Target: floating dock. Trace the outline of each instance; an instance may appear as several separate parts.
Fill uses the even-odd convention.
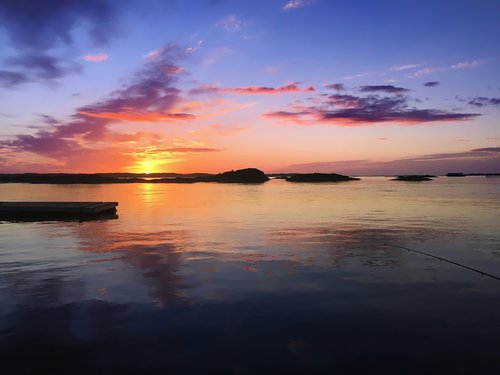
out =
[[[119,202],[0,202],[0,219],[36,220],[74,219],[83,220],[88,219],[111,218],[116,217],[116,208]]]

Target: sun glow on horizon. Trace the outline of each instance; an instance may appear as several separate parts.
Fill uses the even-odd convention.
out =
[[[172,169],[168,166],[177,160],[172,158],[164,153],[159,153],[155,155],[148,153],[147,155],[140,153],[134,155],[136,158],[136,162],[125,169],[133,173],[147,174],[160,173],[167,173]]]

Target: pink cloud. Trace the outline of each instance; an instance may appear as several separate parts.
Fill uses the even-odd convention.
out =
[[[100,54],[87,54],[83,56],[83,59],[89,62],[101,62],[105,61],[109,59],[109,57],[107,54],[103,53],[98,53]]]
[[[244,87],[228,88],[222,89],[223,92],[237,94],[274,94],[294,92],[299,92],[302,90],[295,84],[286,84],[288,85],[281,86],[276,88],[263,86],[248,86]]]
[[[315,91],[314,86],[309,86],[304,89],[300,88],[297,83],[290,83],[285,85],[277,87],[261,86],[255,86],[257,85],[239,87],[227,88],[221,87],[216,85],[206,84],[201,86],[197,88],[192,89],[188,92],[192,95],[203,94],[218,93],[222,93],[247,95],[257,95],[278,94],[287,93],[310,92]]]

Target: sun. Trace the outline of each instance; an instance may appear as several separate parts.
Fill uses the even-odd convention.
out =
[[[149,150],[140,150],[132,153],[133,159],[135,159],[126,169],[133,173],[149,175],[149,174],[170,172],[173,163],[178,162],[180,159],[172,156],[172,153],[168,152],[152,152],[148,149]]]
[[[132,165],[128,168],[131,172],[136,173],[148,175],[150,174],[166,172],[168,168],[167,169],[167,164],[169,164],[168,160],[162,157],[156,155],[153,157],[149,154],[147,158],[142,158],[138,160]]]
[[[157,173],[159,172],[159,168],[162,164],[160,160],[150,159],[144,159],[138,161],[133,165],[129,168],[132,172],[137,173],[148,175],[153,173]]]

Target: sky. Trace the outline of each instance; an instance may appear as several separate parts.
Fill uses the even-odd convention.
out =
[[[289,172],[332,172],[356,175],[389,174],[500,173],[500,1],[426,0],[419,1],[345,0],[201,0],[197,1],[135,0],[0,0],[0,173],[44,172],[128,172],[147,173],[170,172],[218,172],[255,166],[268,173]]]

